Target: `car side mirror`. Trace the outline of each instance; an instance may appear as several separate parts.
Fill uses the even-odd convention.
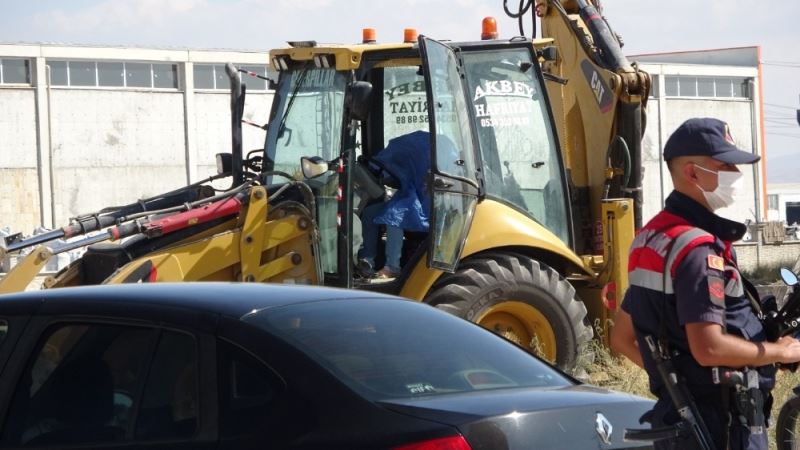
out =
[[[301,167],[304,178],[312,179],[320,176],[329,171],[329,162],[318,156],[313,156],[309,157],[301,157]]]
[[[780,275],[784,283],[789,286],[793,286],[798,284],[798,278],[796,274],[791,270],[785,267],[780,269]]]
[[[352,117],[360,121],[364,121],[368,116],[370,108],[370,104],[372,89],[372,84],[365,81],[354,81],[350,87],[348,100],[348,104]]]

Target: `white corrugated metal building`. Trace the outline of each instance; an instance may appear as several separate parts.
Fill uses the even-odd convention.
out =
[[[740,221],[761,221],[767,217],[765,178],[766,180],[760,51],[758,47],[739,48],[630,56],[654,77],[653,93],[648,104],[648,125],[643,143],[644,193],[643,211],[646,221],[662,208],[664,199],[672,189],[669,173],[662,156],[663,147],[671,133],[686,119],[694,117],[714,117],[727,122],[738,148],[762,155],[761,161],[751,167],[743,167],[745,186],[735,205],[720,212],[724,216]]]
[[[231,151],[229,83],[223,65],[228,62],[263,75],[267,73],[267,53],[219,50],[192,50],[97,47],[44,44],[0,44],[0,226],[29,234],[37,226],[52,227],[66,224],[70,217],[167,191],[215,174],[215,153]],[[244,77],[249,93],[244,117],[259,124],[266,123],[272,96],[265,81],[254,77]],[[264,131],[254,127],[245,127],[244,149],[263,147]]]

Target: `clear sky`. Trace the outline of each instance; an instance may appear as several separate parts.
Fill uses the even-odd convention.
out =
[[[284,41],[313,39],[322,42],[358,42],[362,27],[376,27],[379,41],[401,40],[403,28],[412,27],[433,38],[458,40],[479,38],[481,18],[490,15],[499,19],[501,36],[518,35],[516,21],[505,17],[502,0],[120,0],[0,0],[0,42],[51,42],[81,44],[207,48],[266,49],[284,45]],[[796,109],[800,108],[800,24],[800,0],[745,1],[741,0],[603,0],[604,14],[616,32],[622,35],[627,54],[707,49],[757,45],[762,47],[768,164],[769,181],[800,182],[800,127],[795,119]],[[510,7],[519,5],[517,0],[509,0]]]

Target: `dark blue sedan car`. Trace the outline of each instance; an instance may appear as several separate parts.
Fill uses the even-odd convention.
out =
[[[197,284],[185,283],[68,288],[0,296],[0,448],[208,449],[374,449],[439,450],[560,448],[564,449],[637,447],[643,444],[622,442],[623,428],[636,426],[638,417],[652,406],[647,399],[582,385],[489,331],[426,305],[372,293],[321,288],[243,284]]]

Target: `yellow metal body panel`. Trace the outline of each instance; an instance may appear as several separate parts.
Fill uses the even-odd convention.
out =
[[[39,246],[30,253],[11,270],[0,282],[0,294],[19,292],[24,291],[27,287],[39,273],[53,254],[50,249],[44,246]]]
[[[513,247],[535,249],[549,253],[567,262],[584,275],[591,276],[591,272],[585,266],[583,260],[550,231],[530,218],[508,206],[493,200],[485,200],[478,203],[473,221],[465,245],[462,258],[488,250]],[[442,273],[438,270],[432,270],[427,267],[427,257],[423,257],[417,264],[400,293],[401,296],[421,301]]]
[[[316,273],[311,253],[310,234],[308,230],[304,230],[299,227],[299,222],[308,218],[292,215],[283,218],[264,222],[258,230],[252,230],[253,234],[258,233],[263,244],[257,255],[257,264],[250,267],[252,279],[242,278],[242,243],[247,234],[243,234],[241,229],[224,232],[208,238],[181,244],[158,251],[133,261],[122,268],[104,283],[112,284],[122,282],[144,263],[150,261],[156,269],[156,282],[189,281],[228,281],[239,280],[263,282],[291,282],[301,284],[317,284]],[[288,254],[290,265],[285,262]],[[280,255],[275,255],[280,247]]]
[[[125,282],[141,265],[151,262],[156,271],[155,282],[178,281],[240,281],[314,284],[318,282],[312,247],[313,228],[309,217],[302,213],[283,214],[278,218],[268,218],[268,197],[264,187],[256,186],[251,188],[249,201],[240,214],[238,220],[226,222],[227,229],[216,227],[218,233],[211,235],[206,234],[188,239],[171,247],[165,248],[137,259],[124,266],[104,282],[109,284]]]
[[[603,202],[602,207],[603,242],[603,259],[596,258],[594,262],[598,273],[597,279],[592,283],[585,283],[577,287],[579,294],[587,307],[588,315],[597,335],[601,338],[604,344],[608,345],[609,330],[613,323],[615,315],[619,308],[624,294],[628,286],[628,264],[629,248],[634,236],[633,203],[632,199],[610,199]],[[606,294],[608,305],[603,298],[603,288],[607,286],[614,286]],[[613,305],[613,309],[608,308]]]
[[[73,286],[77,286],[83,284],[82,279],[82,274],[81,259],[70,264],[67,269],[60,272],[54,277],[48,277],[43,284],[43,288],[57,288]],[[210,229],[198,233],[183,241],[176,243],[176,245],[181,245],[182,243],[191,242],[207,238],[232,229],[236,227],[237,219],[232,219]]]
[[[597,65],[589,58],[571,26],[571,21],[583,25],[578,15],[563,16],[557,9],[550,7],[542,20],[542,31],[544,35],[553,37],[558,48],[558,60],[553,62],[544,62],[543,69],[547,72],[569,80],[566,85],[550,82],[546,84],[566,166],[570,169],[573,183],[578,187],[590,187],[590,197],[591,217],[599,217],[602,188],[606,180],[604,169],[607,165],[605,158],[614,130],[615,106],[603,113],[600,109],[595,92],[581,65],[589,65],[595,74],[601,79],[602,83],[595,82],[595,87],[603,85],[612,90],[615,99],[619,97],[619,76]]]
[[[620,307],[624,295],[628,287],[628,272],[629,250],[635,236],[633,199],[611,199],[603,202],[604,258],[607,263],[607,270],[603,275],[604,281],[615,287],[608,295],[609,303],[613,302],[613,309],[603,307],[603,314],[600,318],[603,331],[607,331],[612,324],[615,316]],[[609,345],[608,338],[611,333],[605,332],[603,338],[605,344]]]
[[[374,51],[408,49],[412,48],[416,44],[408,43],[392,43],[390,44],[369,44],[337,45],[327,44],[314,47],[296,47],[277,49],[270,51],[270,61],[277,56],[287,56],[293,60],[298,61],[306,61],[313,60],[315,55],[334,55],[336,63],[336,70],[352,70],[360,67],[364,52]],[[273,68],[278,69],[273,63]]]
[[[267,198],[266,189],[261,186],[254,186],[250,191],[250,196],[248,209],[248,213],[244,218],[242,229],[243,238],[239,242],[241,258],[241,267],[240,280],[245,281],[254,281],[261,262],[261,254],[265,237],[263,230],[264,221],[267,216]]]

